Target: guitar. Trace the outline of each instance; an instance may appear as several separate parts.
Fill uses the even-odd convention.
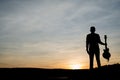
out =
[[[104,53],[103,52],[102,56],[109,61],[109,59],[111,56],[110,51],[109,53],[109,48],[107,46],[107,35],[104,35],[105,42],[105,46]]]

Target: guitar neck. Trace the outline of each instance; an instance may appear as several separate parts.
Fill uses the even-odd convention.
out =
[[[105,45],[106,43],[105,47],[107,50],[107,35],[104,35],[105,41]]]

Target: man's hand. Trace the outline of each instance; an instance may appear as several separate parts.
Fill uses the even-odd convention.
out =
[[[87,48],[86,50],[89,55],[89,50]]]
[[[107,45],[107,43],[103,43],[102,45]]]

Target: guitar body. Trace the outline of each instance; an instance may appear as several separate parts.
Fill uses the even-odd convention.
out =
[[[109,52],[109,48],[105,49],[104,50],[103,57],[109,61],[109,59],[111,56],[111,54]]]
[[[107,36],[106,35],[104,36],[105,40],[105,45],[106,43],[105,47],[104,52],[102,56],[109,61],[109,59],[111,56],[110,51],[109,53],[109,48],[107,48]]]

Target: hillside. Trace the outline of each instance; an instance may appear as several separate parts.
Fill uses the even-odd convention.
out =
[[[7,79],[14,80],[19,80],[17,79],[24,80],[30,80],[28,79],[32,80],[30,79],[35,80],[120,80],[120,64],[112,64],[114,65],[102,66],[102,68],[100,69],[95,68],[95,69],[91,71],[87,69],[80,69],[76,70],[66,69],[48,69],[32,68],[0,68],[0,80],[9,80]]]

